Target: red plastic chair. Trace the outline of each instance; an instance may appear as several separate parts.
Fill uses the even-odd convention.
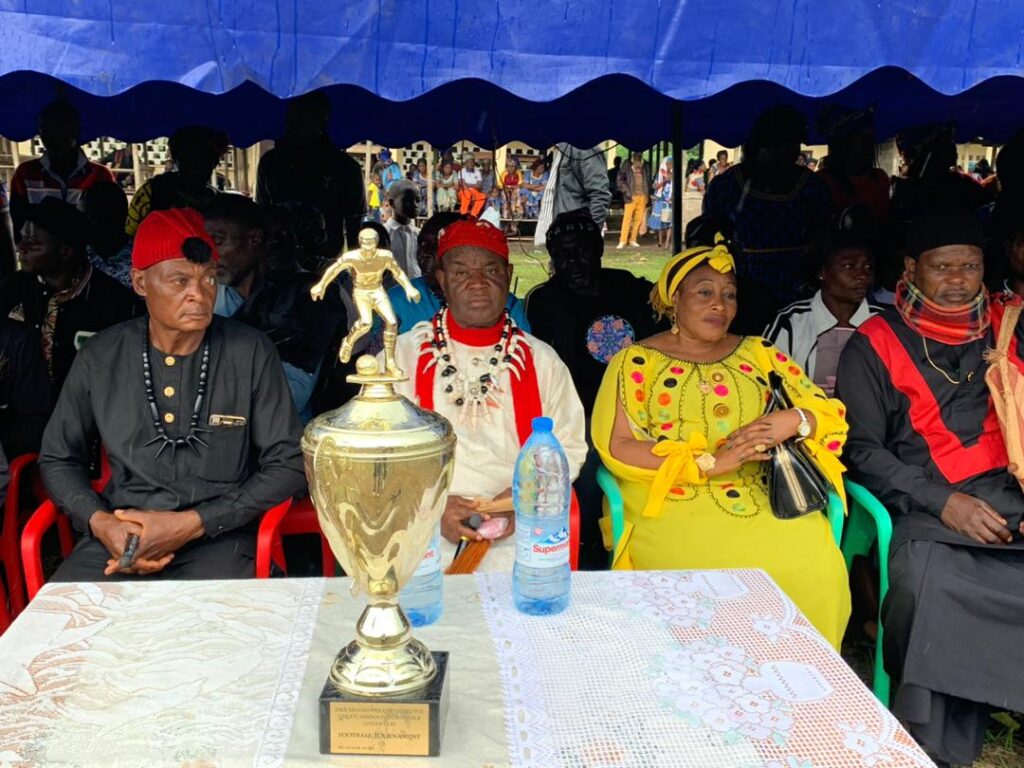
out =
[[[573,572],[578,569],[581,523],[579,503],[575,490],[573,489],[571,494],[570,513],[570,567]]]
[[[320,528],[316,511],[309,496],[297,501],[288,500],[273,508],[263,517],[257,535],[256,578],[269,578],[272,563],[277,565],[287,575],[287,566],[283,546],[283,537],[287,535],[304,534],[316,534],[320,535],[323,570],[324,576],[335,576],[335,560],[329,545]]]
[[[10,478],[4,507],[3,518],[0,522],[0,562],[3,566],[7,587],[7,596],[0,596],[0,608],[5,607],[8,597],[10,601],[10,611],[7,620],[13,620],[25,607],[26,603],[24,583],[19,546],[20,534],[20,513],[26,482],[30,479],[29,472],[35,465],[39,455],[32,453],[16,457],[9,465]],[[4,617],[0,617],[1,625]]]
[[[45,582],[42,558],[42,541],[45,534],[55,525],[57,526],[62,557],[68,557],[74,545],[74,539],[69,518],[58,510],[55,504],[48,500],[39,507],[26,524],[21,537],[21,555],[24,568],[26,589],[29,600],[33,599]]]
[[[257,543],[256,578],[269,578],[272,562],[287,574],[282,542],[283,535],[313,533],[320,534],[325,576],[334,576],[334,560],[332,551],[320,528],[316,511],[308,496],[291,505],[290,510],[285,504],[279,505],[265,515],[259,529]],[[580,511],[577,496],[573,489],[570,507],[570,566],[573,571],[578,569],[580,530]]]
[[[67,557],[73,548],[75,539],[70,520],[66,515],[59,511],[52,501],[46,500],[32,515],[21,534],[20,545],[21,558],[25,577],[25,586],[28,599],[32,600],[45,582],[42,560],[42,542],[45,535],[53,525],[57,526],[60,547],[62,557]],[[105,448],[101,447],[100,464],[100,477],[92,481],[92,488],[99,493],[107,484],[111,476],[111,470]]]

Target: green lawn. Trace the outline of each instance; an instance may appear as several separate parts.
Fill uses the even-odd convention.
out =
[[[512,263],[514,267],[513,282],[513,292],[522,299],[531,288],[547,279],[548,253],[543,249],[536,249],[529,240],[512,240],[509,244]],[[652,245],[645,245],[639,249],[630,249],[616,250],[614,241],[605,241],[604,267],[624,269],[654,282],[669,254],[669,250],[659,249]]]

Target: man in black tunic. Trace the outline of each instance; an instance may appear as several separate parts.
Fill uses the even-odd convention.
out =
[[[43,439],[40,467],[48,492],[85,536],[53,577],[61,581],[90,581],[156,576],[176,579],[245,577],[254,574],[255,528],[262,512],[305,489],[298,421],[275,347],[263,332],[213,316],[218,256],[199,213],[188,208],[153,212],[140,225],[133,249],[132,286],[145,301],[150,317],[127,321],[93,337],[76,358]],[[97,436],[106,450],[113,476],[100,493],[93,492],[87,472],[91,444]],[[140,536],[136,557],[126,568],[118,565],[130,533]]]
[[[1024,712],[1024,668],[1019,661],[1024,632],[1024,492],[1007,470],[1008,456],[985,382],[984,352],[994,345],[1008,299],[988,295],[984,288],[981,226],[964,214],[946,213],[916,220],[910,233],[904,278],[898,286],[895,306],[862,325],[844,350],[839,367],[839,397],[848,405],[850,433],[844,456],[852,478],[867,486],[885,505],[893,517],[894,533],[890,553],[890,588],[882,610],[885,667],[894,680],[893,711],[940,764],[970,764],[980,752],[990,711],[1005,709]],[[1012,347],[1012,364],[1023,365]]]

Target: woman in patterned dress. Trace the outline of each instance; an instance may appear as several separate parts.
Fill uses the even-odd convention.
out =
[[[808,450],[836,489],[842,488],[839,456],[848,431],[842,404],[825,396],[789,358],[760,337],[738,337],[727,332],[737,310],[735,267],[731,252],[721,240],[716,246],[689,249],[667,261],[651,299],[656,312],[673,318],[673,329],[632,345],[611,359],[598,395],[592,419],[592,437],[601,458],[617,480],[624,499],[625,525],[613,555],[613,568],[662,569],[764,568],[816,627],[838,649],[851,609],[844,562],[825,516],[817,513],[783,521],[772,514],[764,469],[771,447],[798,435],[802,424],[809,424]],[[796,407],[765,415],[769,372],[777,372]]]

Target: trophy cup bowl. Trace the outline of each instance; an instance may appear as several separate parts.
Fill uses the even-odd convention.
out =
[[[301,441],[309,487],[323,533],[351,581],[353,594],[364,593],[369,601],[356,624],[356,637],[335,657],[322,698],[321,751],[408,754],[378,734],[375,746],[354,748],[330,733],[339,729],[340,714],[332,714],[331,700],[348,719],[356,703],[376,702],[376,723],[392,734],[409,722],[408,712],[401,713],[402,702],[430,703],[429,717],[422,718],[420,733],[437,734],[425,740],[439,745],[443,707],[441,689],[447,653],[434,654],[412,636],[410,624],[397,601],[398,592],[417,570],[444,509],[451,477],[456,438],[448,420],[420,408],[394,391],[393,378],[377,372],[375,360],[363,357],[357,363],[357,375],[349,379],[363,384],[360,394],[340,408],[317,417],[307,427]],[[345,733],[356,733],[350,723]]]

